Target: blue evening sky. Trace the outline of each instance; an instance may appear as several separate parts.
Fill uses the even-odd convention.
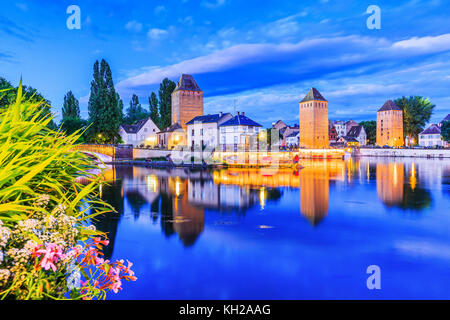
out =
[[[38,0],[1,0],[0,23],[0,75],[16,85],[22,75],[24,83],[36,88],[51,101],[56,113],[60,113],[64,94],[71,89],[80,100],[83,117],[87,117],[87,104],[92,76],[92,66],[96,59],[105,58],[111,66],[116,87],[127,107],[130,96],[137,93],[143,105],[148,105],[148,97],[165,76],[176,81],[182,73],[192,73],[204,92],[205,102],[205,113],[242,111],[265,126],[281,118],[291,124],[298,122],[298,103],[312,86],[316,87],[329,102],[329,119],[371,120],[376,118],[376,111],[386,100],[411,95],[427,96],[437,107],[431,122],[438,122],[450,112],[450,8],[448,0],[373,0],[365,1],[343,0],[290,1],[210,0],[157,0],[143,1],[121,0]],[[81,30],[70,30],[66,27],[67,7],[76,3],[81,9]],[[368,6],[376,4],[381,8],[381,30],[369,30],[366,25]]]

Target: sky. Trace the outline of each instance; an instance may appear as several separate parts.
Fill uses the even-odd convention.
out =
[[[430,99],[436,106],[431,122],[440,122],[450,111],[450,8],[448,0],[373,0],[365,1],[343,0],[290,1],[214,0],[149,0],[145,1],[123,0],[38,0],[0,0],[0,75],[16,85],[22,76],[24,84],[34,87],[52,102],[56,114],[59,118],[64,96],[70,89],[80,101],[82,116],[88,118],[87,105],[94,61],[104,59],[111,65],[115,86],[127,108],[131,94],[137,94],[142,104],[147,107],[150,93],[157,90],[164,77],[177,81],[182,73],[192,74],[204,93],[204,113],[245,111],[246,115],[267,127],[280,118],[288,124],[298,123],[298,103],[311,87],[316,87],[329,102],[329,119],[375,120],[377,111],[386,100],[404,96],[419,95]],[[70,15],[66,11],[70,4],[80,7],[81,29],[68,29],[66,22]],[[381,29],[367,28],[367,19],[372,15],[365,12],[371,4],[380,7]]]

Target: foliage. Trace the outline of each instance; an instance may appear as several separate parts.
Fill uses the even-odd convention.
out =
[[[172,118],[171,109],[171,95],[174,90],[176,86],[175,82],[172,81],[167,78],[164,78],[160,85],[159,92],[159,110],[160,118],[159,129],[163,129],[171,125]]]
[[[418,141],[418,137],[419,133],[423,131],[425,126],[429,121],[435,107],[428,99],[418,96],[412,96],[408,98],[403,97],[394,101],[403,111],[404,133],[409,139],[409,146],[413,137],[415,141]]]
[[[137,95],[133,94],[132,98],[130,102],[129,108],[127,108],[127,114],[125,118],[124,119],[124,123],[129,124],[134,124],[140,120],[147,118],[148,118],[149,114],[146,110],[142,108],[141,104],[139,103],[139,99]]]
[[[158,101],[156,94],[153,92],[152,92],[150,97],[149,98],[149,102],[150,116],[151,120],[155,123],[156,126],[160,127],[161,118],[159,114],[158,107],[159,102]]]
[[[41,102],[39,105],[39,109],[42,109],[42,117],[47,116],[51,114],[51,102],[43,97],[37,90],[29,86],[22,86],[22,96],[31,102]],[[11,104],[16,100],[18,92],[18,87],[13,87],[11,83],[4,79],[5,78],[0,77],[0,90],[4,90],[0,96],[0,108]],[[48,124],[48,127],[52,129],[57,129],[56,125],[52,119]]]
[[[84,130],[85,129],[87,125],[87,121],[78,117],[64,117],[61,123],[61,130],[65,132],[65,133],[69,135],[74,133],[80,130]],[[81,143],[85,142],[85,138],[82,134],[77,142]]]
[[[0,299],[58,299],[71,298],[78,299],[105,298],[107,292],[111,290],[115,292],[120,289],[122,280],[135,280],[133,272],[120,261],[112,263],[101,258],[101,245],[107,244],[107,240],[101,240],[105,235],[97,231],[90,223],[97,215],[111,212],[111,207],[98,199],[98,190],[101,183],[100,177],[90,172],[100,169],[86,155],[74,150],[74,143],[79,139],[80,131],[66,136],[60,132],[49,129],[48,125],[53,118],[40,107],[43,102],[35,102],[24,97],[21,84],[19,85],[15,101],[11,104],[0,108]],[[83,177],[85,184],[79,182]],[[0,98],[4,98],[4,90]]]
[[[62,114],[63,118],[80,118],[80,115],[79,102],[75,97],[72,92],[73,91],[69,91],[64,97],[64,104],[62,110]]]
[[[60,126],[63,131],[67,134],[72,134],[77,131],[81,129],[86,129],[87,122],[80,118],[80,114],[79,101],[75,97],[71,90],[64,96],[64,104],[62,110],[62,114],[63,118]],[[78,142],[84,142],[84,136],[81,136]]]
[[[368,144],[370,144],[372,145],[376,143],[376,121],[372,120],[370,121],[362,121],[358,124],[363,126],[367,136]]]
[[[91,89],[88,106],[90,127],[88,136],[91,142],[114,143],[118,136],[119,127],[122,121],[122,111],[123,105],[118,94],[115,90],[113,82],[111,70],[107,62],[103,58],[100,65],[99,65],[98,61],[95,62],[93,70],[93,80],[91,83]]]
[[[450,142],[450,121],[445,121],[442,123],[441,130],[441,135],[444,141],[449,142]]]

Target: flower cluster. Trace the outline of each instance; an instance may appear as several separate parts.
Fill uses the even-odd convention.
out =
[[[135,281],[136,277],[131,269],[131,262],[126,268],[122,261],[111,262],[103,259],[102,246],[107,245],[108,240],[95,236],[86,239],[81,237],[80,230],[81,226],[73,216],[67,215],[67,207],[63,204],[56,205],[52,210],[47,210],[50,203],[50,197],[42,194],[34,203],[37,209],[29,218],[18,222],[8,227],[0,220],[0,297],[12,294],[20,299],[24,299],[30,296],[37,298],[54,297],[59,298],[64,297],[90,299],[101,297],[105,298],[108,291],[118,292],[122,287],[122,280]],[[30,276],[35,281],[42,281],[35,286],[30,287]],[[95,232],[95,226],[84,226],[90,233]]]

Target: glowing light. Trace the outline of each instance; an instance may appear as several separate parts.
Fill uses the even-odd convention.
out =
[[[177,180],[175,182],[175,193],[177,197],[179,197],[181,193],[181,180],[180,182],[179,177],[177,177]]]
[[[151,175],[147,176],[147,182],[148,190],[155,192],[157,191],[157,183],[158,181],[156,176],[154,175]]]
[[[265,205],[265,189],[266,188],[262,187],[260,189],[259,195],[260,205],[262,210],[264,209]]]
[[[415,187],[417,183],[415,167],[415,164],[413,163],[412,162],[411,167],[410,182],[411,188],[414,192]]]

